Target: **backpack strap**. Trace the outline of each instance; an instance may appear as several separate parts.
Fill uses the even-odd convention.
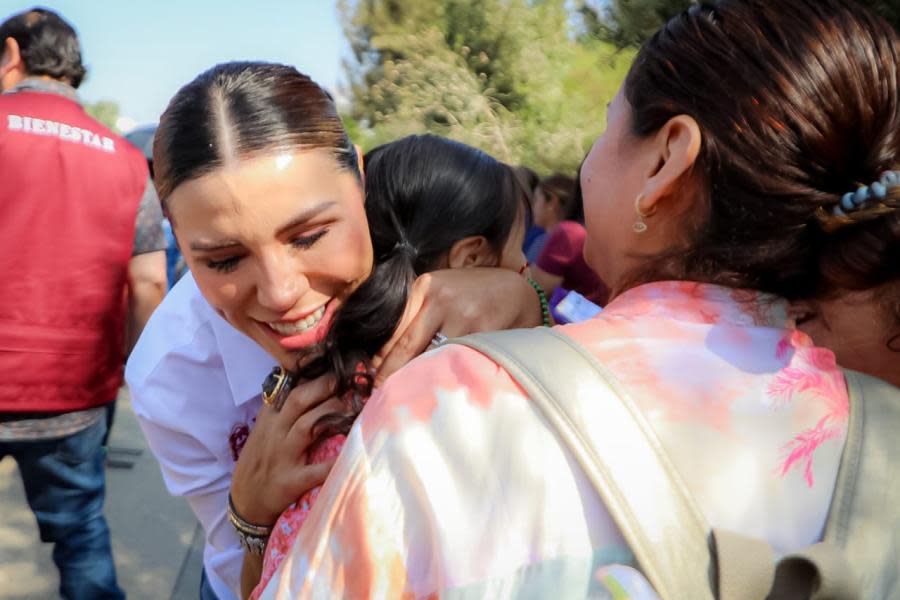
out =
[[[900,598],[900,489],[900,484],[894,475],[900,460],[900,389],[879,379],[853,371],[845,370],[850,398],[848,431],[825,531],[825,540],[842,549],[859,581],[864,598]]]
[[[499,364],[518,382],[574,456],[611,514],[645,575],[660,596],[665,599],[712,600],[711,578],[713,574],[708,537],[709,529],[680,478],[643,415],[609,371],[572,339],[552,329],[539,328],[472,335],[453,341],[478,350]]]
[[[709,528],[648,422],[611,372],[571,338],[553,329],[540,328],[471,335],[454,341],[480,351],[504,368],[522,387],[577,460],[611,514],[652,586],[663,599],[780,600],[807,598],[815,600],[851,600],[859,597],[854,573],[841,549],[866,545],[866,535],[877,528],[884,543],[860,555],[866,559],[885,548],[894,548],[887,558],[882,554],[875,576],[894,573],[889,590],[898,591],[896,528],[885,530],[883,519],[887,495],[858,493],[860,473],[882,482],[891,466],[900,463],[900,444],[881,434],[867,454],[862,432],[864,415],[861,384],[892,404],[893,414],[879,403],[877,414],[885,417],[882,428],[893,428],[900,422],[900,403],[893,386],[856,374],[847,374],[852,400],[850,426],[826,533],[827,540],[774,562],[772,549],[766,542],[729,531]],[[892,559],[895,563],[893,572],[880,565]],[[895,597],[887,593],[865,597]],[[898,498],[890,514],[897,514]],[[881,385],[894,391],[892,396]]]

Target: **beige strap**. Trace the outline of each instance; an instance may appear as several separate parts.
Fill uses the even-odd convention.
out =
[[[845,370],[851,400],[847,438],[825,532],[825,540],[842,549],[851,566],[863,598],[900,598],[900,479],[894,476],[900,461],[900,389],[874,377]]]
[[[775,574],[775,563],[772,549],[769,544],[761,540],[744,536],[727,530],[713,528],[718,577],[717,598],[721,600],[762,600],[769,594]]]
[[[477,349],[502,366],[520,384],[581,465],[637,558],[642,571],[663,599],[707,600],[715,596],[722,600],[853,600],[861,597],[855,573],[862,573],[865,597],[900,597],[900,548],[897,543],[900,486],[885,483],[885,473],[900,463],[900,440],[893,430],[900,421],[900,390],[872,377],[847,372],[851,398],[849,432],[826,530],[826,541],[772,563],[772,549],[764,541],[717,529],[708,544],[707,525],[643,415],[607,369],[570,338],[554,330],[538,329],[479,334],[454,341]],[[850,550],[851,565],[841,548]]]
[[[857,600],[861,598],[855,578],[845,557],[838,547],[828,543],[819,543],[782,558],[777,564],[773,562],[772,548],[764,541],[721,529],[713,529],[718,569],[718,600]]]
[[[861,598],[855,578],[845,557],[837,547],[828,543],[818,543],[796,553],[786,556],[778,562],[772,593],[767,600],[792,600],[796,599],[825,600],[857,600]]]
[[[522,387],[570,450],[594,486],[636,557],[643,572],[663,600],[706,600],[713,599],[711,581],[712,569],[708,536],[709,529],[680,478],[643,415],[607,369],[570,338],[554,330],[553,329],[516,330],[473,335],[454,341],[480,351],[505,368]]]

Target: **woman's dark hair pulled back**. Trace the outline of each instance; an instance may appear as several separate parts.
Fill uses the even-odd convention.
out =
[[[177,92],[162,115],[154,140],[153,157],[156,187],[163,202],[180,184],[208,173],[234,159],[244,159],[276,151],[292,151],[322,148],[331,150],[343,168],[358,174],[356,153],[339,117],[331,95],[307,76],[290,66],[259,62],[231,62],[217,65],[200,75]]]
[[[695,6],[672,20],[643,46],[625,81],[625,93],[633,113],[632,133],[640,138],[655,133],[671,118],[682,113],[695,118],[702,132],[702,145],[696,166],[685,182],[701,195],[703,209],[688,218],[687,244],[650,261],[649,268],[635,275],[636,282],[662,278],[697,280],[770,292],[792,299],[811,298],[843,289],[867,289],[897,279],[900,272],[900,188],[893,188],[884,201],[873,201],[847,216],[835,216],[833,210],[845,193],[879,180],[884,170],[900,170],[900,65],[897,34],[886,22],[855,3],[842,0],[725,0]]]

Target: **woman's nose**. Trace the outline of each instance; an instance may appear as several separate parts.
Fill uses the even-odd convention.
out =
[[[263,261],[257,288],[258,301],[261,306],[276,313],[285,313],[296,306],[300,298],[308,288],[308,283],[303,273],[298,269],[294,268],[293,261],[288,256],[272,256]]]

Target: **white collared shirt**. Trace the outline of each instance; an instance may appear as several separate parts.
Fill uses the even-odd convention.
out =
[[[188,272],[168,294],[150,319],[128,361],[125,374],[133,406],[149,445],[159,462],[167,488],[172,495],[185,497],[204,528],[205,534],[204,566],[212,586],[220,600],[240,598],[240,575],[243,552],[226,515],[227,497],[236,461],[233,450],[252,425],[261,404],[260,393],[261,383],[277,362],[252,340],[236,330],[218,315],[203,298],[192,276]]]

